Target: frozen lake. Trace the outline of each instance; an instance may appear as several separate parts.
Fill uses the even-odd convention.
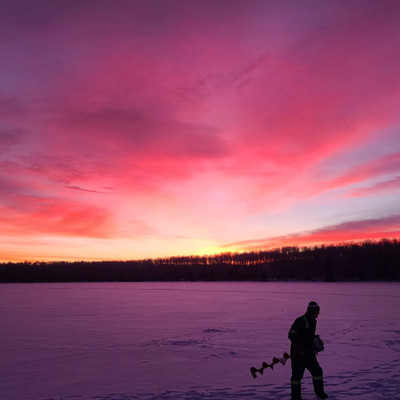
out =
[[[318,356],[324,370],[327,393],[339,399],[358,399],[363,400],[400,399],[400,283],[252,283],[120,283],[0,284],[0,400],[55,400],[66,399],[129,400],[181,399],[185,400],[268,399],[290,399],[290,364],[277,366],[254,380],[249,373],[249,366],[260,367],[262,361],[270,362],[273,356],[280,356],[289,349],[288,331],[294,319],[304,313],[308,302],[315,299],[322,307],[316,330],[325,342],[326,350]],[[315,399],[310,376],[306,373],[303,383],[304,400]]]

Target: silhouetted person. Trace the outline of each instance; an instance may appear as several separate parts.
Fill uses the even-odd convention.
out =
[[[290,329],[288,336],[291,342],[291,346],[290,350],[292,371],[291,384],[291,396],[292,400],[301,400],[301,381],[303,377],[305,369],[309,370],[312,376],[315,394],[322,399],[325,399],[329,396],[324,392],[323,377],[323,372],[316,358],[316,354],[324,349],[324,345],[319,336],[315,334],[316,328],[316,320],[320,311],[319,305],[312,300],[308,305],[306,313],[295,320]]]

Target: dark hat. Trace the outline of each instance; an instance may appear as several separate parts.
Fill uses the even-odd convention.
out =
[[[308,311],[315,311],[320,310],[320,308],[317,302],[313,301],[309,302],[307,310]]]

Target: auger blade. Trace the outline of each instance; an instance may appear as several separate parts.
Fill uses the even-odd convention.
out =
[[[284,366],[286,364],[287,360],[287,358],[286,358],[282,357],[284,358],[279,359],[279,362]]]
[[[250,367],[250,371],[253,378],[256,379],[257,376],[256,373],[258,370],[254,367]]]

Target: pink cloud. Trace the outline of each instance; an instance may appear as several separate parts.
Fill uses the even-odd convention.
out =
[[[103,238],[115,235],[115,229],[109,214],[106,210],[100,209],[96,207],[71,201],[63,201],[60,199],[42,199],[31,197],[29,206],[30,210],[21,210],[17,211],[15,208],[9,207],[1,210],[1,220],[0,225],[3,235],[22,236],[39,234],[44,235],[92,237]],[[25,198],[25,202],[29,199]]]
[[[400,236],[400,215],[394,215],[387,217],[364,220],[350,221],[335,225],[324,227],[310,231],[262,239],[252,240],[246,240],[227,244],[221,247],[226,249],[245,250],[251,251],[276,247],[296,245],[296,246],[325,244],[370,239],[395,238]]]
[[[396,152],[364,162],[363,164],[357,165],[348,169],[345,173],[338,177],[327,181],[326,187],[330,189],[338,188],[369,181],[371,179],[380,178],[386,181],[385,177],[397,173],[400,168],[400,152]],[[384,182],[378,183],[369,189],[357,189],[349,194],[349,196],[355,195],[359,196],[362,194],[368,195],[375,186],[377,190],[395,188],[396,179],[391,179],[386,183]]]
[[[347,194],[351,197],[362,197],[374,195],[380,195],[390,193],[399,190],[400,186],[400,177],[396,177],[396,178],[385,181],[379,182],[373,185],[368,187],[364,187],[357,189]]]

